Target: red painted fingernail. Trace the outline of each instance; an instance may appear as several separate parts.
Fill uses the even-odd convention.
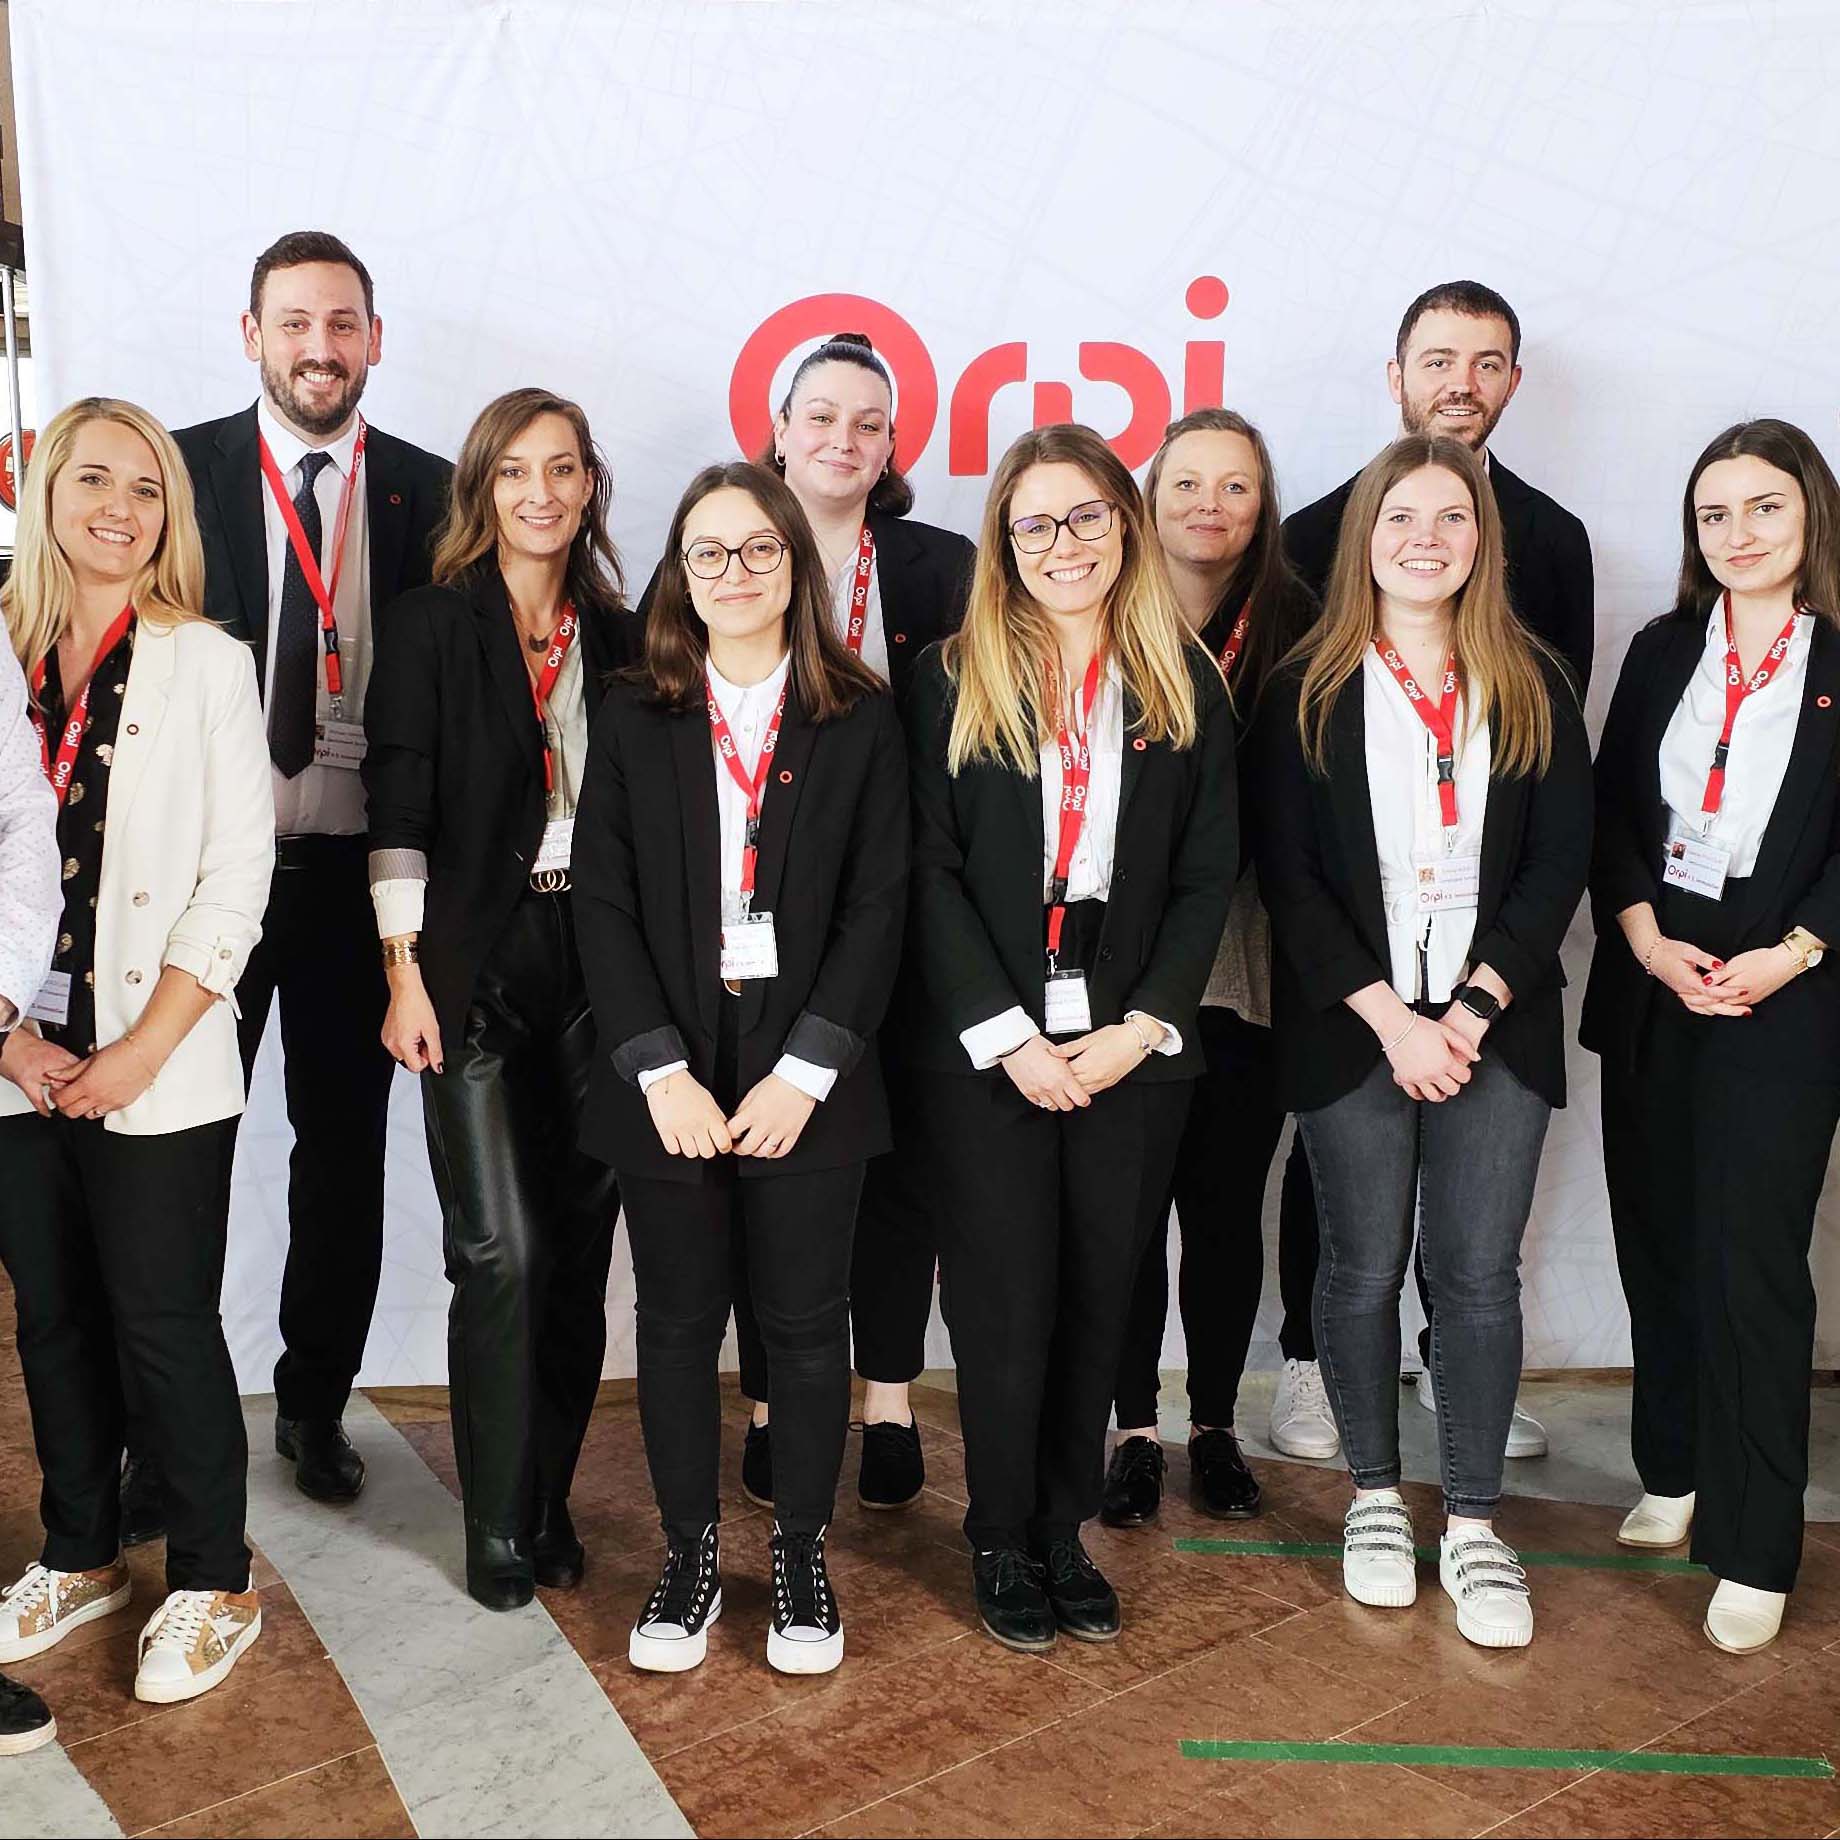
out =
[[[1711,974],[1703,974],[1702,982],[1709,985],[1712,981]]]
[[[1724,961],[1715,959],[1713,963],[1715,969],[1722,969],[1724,966]]]

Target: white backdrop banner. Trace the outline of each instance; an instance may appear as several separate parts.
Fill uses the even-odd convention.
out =
[[[1669,603],[1685,467],[1717,428],[1763,412],[1797,420],[1835,452],[1840,288],[1840,20],[1828,0],[1497,0],[1332,0],[848,5],[801,0],[11,0],[40,405],[98,391],[134,397],[173,425],[239,408],[256,390],[236,329],[254,255],[286,229],[334,229],[372,266],[386,334],[364,407],[377,424],[451,455],[476,409],[506,387],[537,382],[581,399],[613,464],[617,532],[635,580],[649,573],[671,505],[694,468],[754,442],[801,346],[839,328],[869,331],[897,372],[899,441],[927,519],[972,531],[994,455],[1035,420],[1088,419],[1139,466],[1172,411],[1224,397],[1266,430],[1292,507],[1347,477],[1394,431],[1383,371],[1402,306],[1430,282],[1473,275],[1504,291],[1524,319],[1526,381],[1496,437],[1502,457],[1585,519],[1598,561],[1596,720],[1632,630]],[[1529,1365],[1624,1364],[1628,1335],[1605,1213],[1593,1057],[1573,1052],[1571,1105],[1551,1131],[1526,1262]],[[446,1290],[415,1092],[403,1078],[393,1121],[388,1259],[364,1378],[373,1383],[443,1381]],[[287,1134],[271,1055],[260,1071],[239,1159],[225,1310],[245,1386],[266,1387],[284,1235]],[[1840,1259],[1830,1206],[1815,1259],[1828,1307],[1821,1360],[1840,1365]],[[609,1371],[631,1371],[630,1273],[617,1253]],[[1577,990],[1589,941],[1581,928],[1567,956]]]

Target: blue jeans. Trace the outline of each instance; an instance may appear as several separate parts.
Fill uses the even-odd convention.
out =
[[[1318,1356],[1352,1478],[1360,1488],[1393,1487],[1400,1479],[1398,1424],[1399,1301],[1412,1249],[1415,1211],[1432,1312],[1429,1376],[1437,1400],[1443,1493],[1449,1514],[1487,1518],[1499,1502],[1504,1453],[1520,1374],[1522,1342],[1519,1257],[1551,1109],[1485,1051],[1460,1095],[1436,1104],[1412,1099],[1394,1084],[1389,1064],[1382,1060],[1358,1088],[1331,1104],[1298,1116],[1317,1191],[1322,1253],[1314,1302]]]

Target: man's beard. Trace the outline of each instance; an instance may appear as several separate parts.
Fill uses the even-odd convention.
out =
[[[264,360],[261,366],[261,377],[264,390],[270,401],[299,429],[316,436],[336,434],[347,423],[361,398],[368,375],[368,368],[361,370],[353,377],[345,373],[343,367],[335,363],[299,363],[286,373]],[[294,387],[294,376],[305,369],[327,369],[345,377],[345,387],[331,406],[323,410],[314,409],[298,395]]]
[[[1480,455],[1505,409],[1505,402],[1491,414],[1480,399],[1467,393],[1444,392],[1425,403],[1414,402],[1409,392],[1402,397],[1402,422],[1407,433],[1419,435],[1440,434],[1462,441]],[[1463,433],[1441,427],[1436,421],[1436,410],[1442,404],[1475,408],[1481,412],[1481,419],[1468,423]]]

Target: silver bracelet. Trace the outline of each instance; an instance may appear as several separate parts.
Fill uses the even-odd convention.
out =
[[[1658,934],[1642,957],[1642,964],[1645,974],[1652,975],[1652,960],[1655,953],[1662,941],[1663,936]]]
[[[1390,1041],[1382,1044],[1383,1055],[1389,1054],[1404,1041],[1423,1018],[1413,1013],[1404,1028]]]
[[[1124,1020],[1131,1029],[1140,1049],[1140,1054],[1147,1059],[1154,1051],[1150,1044],[1146,1041],[1141,1031],[1135,1014],[1127,1014]]]

